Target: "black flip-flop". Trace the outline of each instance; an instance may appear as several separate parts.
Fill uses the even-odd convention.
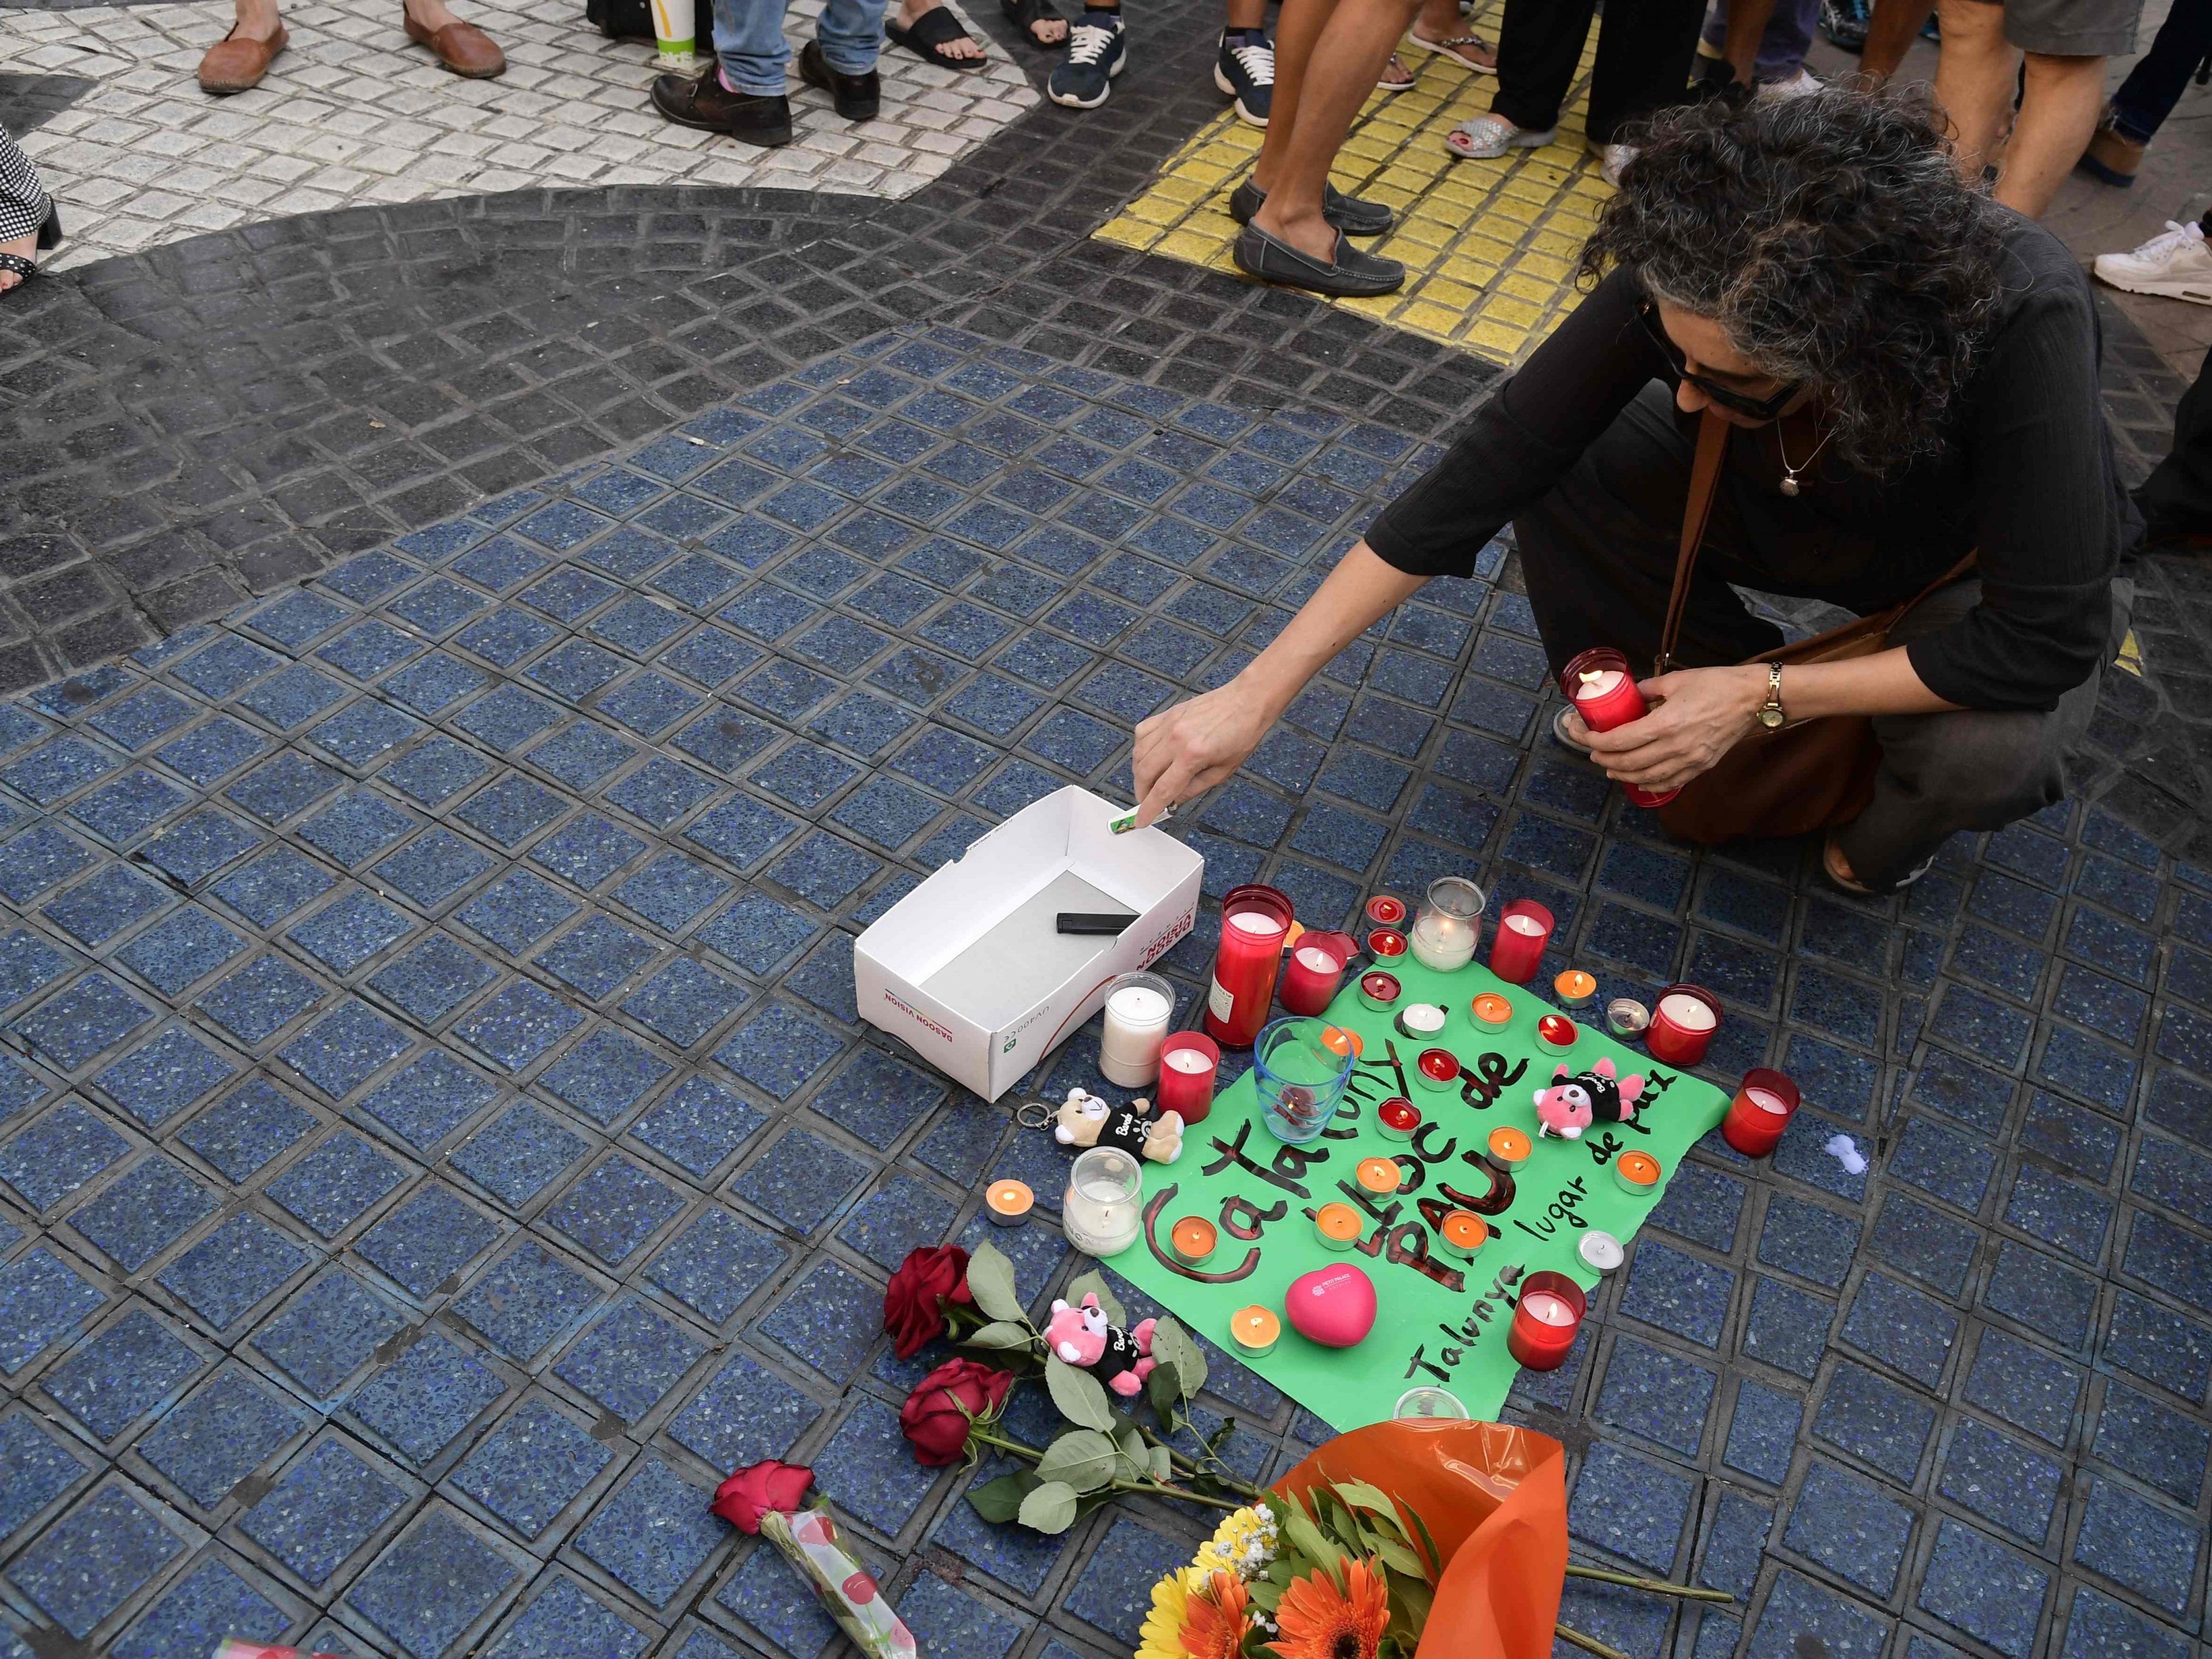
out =
[[[961,58],[944,54],[939,48],[956,39],[973,40],[948,6],[939,4],[924,14],[910,27],[904,27],[887,17],[884,31],[888,40],[939,66],[957,71],[972,71],[986,66],[988,58]]]
[[[1065,33],[1058,40],[1042,41],[1034,33],[1035,23],[1045,21],[1060,21],[1066,24],[1066,19],[1047,0],[1001,0],[1002,13],[1031,46],[1041,50],[1059,51],[1066,46],[1068,40]]]

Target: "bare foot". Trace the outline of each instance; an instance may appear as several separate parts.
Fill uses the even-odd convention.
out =
[[[1065,17],[1054,16],[1037,19],[1032,25],[1030,31],[1031,37],[1039,46],[1049,46],[1063,45],[1067,38],[1069,25]]]
[[[229,38],[264,41],[271,40],[276,35],[281,21],[278,6],[271,0],[240,0],[236,11],[236,20]]]
[[[403,0],[403,10],[428,33],[433,34],[459,20],[442,0]]]
[[[1483,70],[1495,70],[1498,52],[1494,45],[1471,35],[1426,39],[1416,29],[1409,32],[1409,37],[1418,44],[1439,55],[1450,55],[1469,67]]]
[[[35,232],[23,237],[0,242],[0,253],[12,254],[35,261],[37,248],[37,235]],[[6,294],[27,279],[10,270],[0,270],[0,294]]]
[[[987,56],[982,46],[971,36],[963,35],[948,40],[933,48],[939,55],[958,61],[980,61]],[[896,21],[902,28],[910,28],[920,18],[943,3],[943,0],[902,0]]]

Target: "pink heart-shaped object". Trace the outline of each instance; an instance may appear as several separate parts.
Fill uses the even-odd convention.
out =
[[[1289,1288],[1285,1309],[1292,1328],[1312,1341],[1334,1347],[1349,1347],[1363,1340],[1373,1328],[1377,1313],[1377,1297],[1372,1282],[1362,1269],[1347,1262],[1327,1266],[1299,1276]]]

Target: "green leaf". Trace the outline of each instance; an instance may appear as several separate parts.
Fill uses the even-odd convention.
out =
[[[1236,1419],[1232,1416],[1224,1418],[1220,1426],[1205,1442],[1208,1453],[1218,1456],[1232,1436],[1237,1425]]]
[[[1021,1523],[1046,1534],[1065,1532],[1078,1516],[1078,1495],[1074,1488],[1060,1481],[1043,1481],[1023,1500],[1017,1516]]]
[[[1376,1553],[1384,1565],[1395,1573],[1425,1578],[1425,1568],[1419,1557],[1405,1544],[1388,1538],[1377,1538],[1376,1542]]]
[[[1399,1574],[1390,1578],[1389,1589],[1394,1620],[1410,1644],[1416,1641],[1428,1621],[1433,1605],[1433,1591],[1419,1575]]]
[[[1150,1449],[1151,1473],[1155,1480],[1164,1483],[1172,1480],[1173,1468],[1169,1449],[1164,1444],[1153,1446]]]
[[[1329,1544],[1301,1503],[1294,1498],[1282,1506],[1282,1535],[1326,1572],[1341,1590],[1344,1581],[1337,1569],[1345,1552]]]
[[[1079,1370],[1055,1357],[1048,1361],[1046,1375],[1048,1390],[1054,1405],[1064,1418],[1080,1427],[1110,1432],[1117,1420],[1109,1404],[1103,1387],[1088,1371]]]
[[[1250,1601],[1266,1613],[1273,1613],[1278,1607],[1284,1591],[1284,1586],[1275,1583],[1270,1578],[1264,1577],[1249,1582],[1247,1587]]]
[[[1424,1561],[1424,1577],[1429,1585],[1435,1586],[1443,1569],[1444,1559],[1425,1522],[1416,1510],[1407,1504],[1404,1512],[1409,1522],[1412,1531],[1418,1535],[1413,1540]]]
[[[1102,1273],[1095,1269],[1080,1274],[1071,1279],[1062,1295],[1070,1304],[1079,1306],[1085,1294],[1097,1294],[1101,1307],[1112,1324],[1122,1327],[1126,1322],[1126,1312],[1123,1306],[1109,1288]]]
[[[1036,1467],[1037,1476],[1043,1481],[1061,1480],[1079,1492],[1090,1492],[1107,1484],[1114,1476],[1120,1458],[1115,1445],[1106,1435],[1091,1429],[1075,1429],[1064,1433],[1047,1447]]]
[[[1157,1322],[1152,1340],[1155,1355],[1160,1358],[1162,1336],[1165,1334],[1178,1375],[1182,1397],[1188,1400],[1197,1395],[1205,1386],[1209,1371],[1202,1350],[1172,1317],[1161,1316]]]
[[[1145,1479],[1150,1475],[1152,1466],[1151,1450],[1141,1434],[1133,1425],[1124,1424],[1115,1431],[1115,1442],[1124,1468],[1123,1474],[1126,1479]]]
[[[1025,1310],[1016,1290],[1012,1264],[1005,1255],[988,1242],[980,1243],[969,1258],[966,1280],[975,1304],[994,1321],[1016,1322],[1029,1328]]]
[[[1337,1497],[1350,1506],[1375,1513],[1388,1518],[1395,1525],[1398,1519],[1395,1502],[1378,1487],[1363,1480],[1347,1480],[1332,1483],[1331,1489]]]
[[[1182,1397],[1179,1370],[1171,1363],[1161,1363],[1152,1370],[1147,1379],[1148,1398],[1164,1423],[1171,1423],[1173,1409]]]
[[[955,1340],[962,1346],[988,1349],[1012,1350],[1030,1347],[1035,1339],[1033,1332],[1026,1324],[1009,1320],[1000,1320],[984,1325],[970,1334]]]
[[[999,1477],[974,1488],[967,1494],[969,1504],[984,1520],[994,1522],[1006,1522],[1016,1517],[1029,1486],[1035,1484],[1033,1480],[1026,1485],[1019,1476],[1010,1474]]]

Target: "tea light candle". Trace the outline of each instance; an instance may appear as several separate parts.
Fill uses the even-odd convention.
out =
[[[1472,1259],[1487,1243],[1490,1235],[1488,1226],[1479,1216],[1464,1210],[1455,1209],[1444,1212],[1438,1231],[1443,1248],[1455,1257],[1463,1260]]]
[[[1389,894],[1377,894],[1369,899],[1364,908],[1364,914],[1369,921],[1377,927],[1396,928],[1406,921],[1408,912],[1407,906],[1402,899]]]
[[[1348,1054],[1356,1060],[1364,1053],[1364,1041],[1358,1032],[1346,1027],[1331,1025],[1323,1030],[1321,1039],[1322,1045],[1334,1053],[1341,1055]]]
[[[1661,994],[1646,1037],[1646,1048],[1655,1059],[1679,1067],[1692,1067],[1703,1061],[1720,1021],[1719,1006],[1711,994],[1695,986],[1677,983]]]
[[[1387,1139],[1402,1142],[1410,1140],[1423,1122],[1422,1115],[1410,1102],[1401,1097],[1392,1097],[1381,1103],[1376,1110],[1377,1130]]]
[[[1503,981],[1527,985],[1538,971],[1544,950],[1554,927],[1554,918],[1547,908],[1529,900],[1516,900],[1504,908],[1498,932],[1494,937],[1489,963],[1492,972]]]
[[[1412,1003],[1401,1009],[1395,1022],[1400,1035],[1422,1041],[1432,1038],[1444,1028],[1448,1012],[1442,1006],[1425,1003]]]
[[[1431,883],[1410,934],[1413,955],[1424,965],[1436,971],[1454,971],[1469,963],[1474,952],[1484,898],[1480,889],[1462,877],[1442,877]]]
[[[1200,1032],[1187,1031],[1172,1034],[1163,1042],[1154,1104],[1160,1112],[1177,1112],[1188,1127],[1203,1121],[1209,1115],[1218,1085],[1220,1047]]]
[[[1407,1390],[1397,1400],[1393,1414],[1395,1420],[1465,1420],[1471,1415],[1465,1405],[1447,1390],[1431,1385],[1419,1385]]]
[[[1593,1228],[1584,1232],[1577,1244],[1577,1253],[1583,1264],[1602,1276],[1609,1275],[1625,1262],[1625,1249],[1620,1240],[1611,1233]]]
[[[1500,1126],[1491,1132],[1486,1140],[1487,1152],[1492,1160],[1509,1170],[1517,1169],[1533,1155],[1534,1145],[1531,1137],[1522,1131],[1511,1126]]]
[[[1234,1346],[1243,1352],[1257,1357],[1270,1352],[1279,1338],[1281,1327],[1279,1316],[1267,1308],[1255,1304],[1240,1310],[1231,1316],[1230,1331]]]
[[[1784,1073],[1764,1066],[1747,1072],[1721,1125],[1724,1139],[1731,1147],[1747,1157],[1765,1157],[1774,1150],[1802,1100],[1798,1086]]]
[[[1298,1016],[1315,1016],[1325,1011],[1340,988],[1347,963],[1357,945],[1348,935],[1309,931],[1292,949],[1285,967],[1279,994],[1284,1010]]]
[[[1094,1146],[1081,1152],[1073,1162],[1061,1212],[1062,1231],[1072,1244],[1085,1254],[1099,1259],[1113,1255],[1133,1244],[1140,1230],[1141,1173],[1135,1159],[1119,1148]]]
[[[1396,1003],[1401,994],[1401,983],[1395,975],[1376,969],[1363,975],[1359,981],[1359,990],[1362,1003],[1370,1010],[1387,1010]]]
[[[1578,1007],[1586,1003],[1595,995],[1597,987],[1594,976],[1581,969],[1569,969],[1558,975],[1553,982],[1554,992],[1560,1002],[1568,1007]]]
[[[1567,664],[1560,674],[1560,687],[1590,730],[1602,732],[1641,720],[1649,708],[1622,653],[1611,647],[1597,647],[1582,652]],[[1623,787],[1632,803],[1649,809],[1672,801],[1678,790],[1658,794],[1633,785]]]
[[[1351,1205],[1334,1201],[1322,1205],[1314,1217],[1315,1231],[1319,1241],[1326,1249],[1340,1252],[1348,1250],[1359,1238],[1364,1227],[1358,1213]]]
[[[1541,1045],[1550,1052],[1562,1053],[1572,1048],[1577,1040],[1578,1029],[1575,1022],[1566,1016],[1554,1013],[1544,1016],[1537,1024],[1537,1036]]]
[[[1385,1196],[1397,1194],[1402,1183],[1402,1171],[1395,1160],[1379,1157],[1369,1157],[1360,1160],[1356,1168],[1356,1178],[1361,1188],[1372,1194]]]
[[[1170,1237],[1170,1254],[1176,1261],[1187,1267],[1199,1267],[1213,1254],[1218,1241],[1218,1232],[1214,1224],[1200,1217],[1187,1216],[1177,1220],[1171,1228]]]
[[[1415,1077],[1424,1087],[1432,1091],[1443,1092],[1457,1085],[1461,1073],[1460,1063],[1449,1051],[1440,1048],[1430,1048],[1419,1054],[1415,1068]]]
[[[1515,1360],[1528,1370],[1554,1370],[1567,1359],[1587,1304],[1584,1291],[1566,1274],[1547,1270],[1530,1274],[1523,1280],[1521,1294],[1508,1334],[1508,1350]]]
[[[1606,1012],[1608,1029],[1618,1038],[1632,1041],[1641,1037],[1650,1026],[1650,1011],[1640,1002],[1630,998],[1620,998],[1608,1002]]]
[[[1404,956],[1407,952],[1408,945],[1406,935],[1395,928],[1377,927],[1367,935],[1366,946],[1370,954],[1378,959],[1391,959]]]
[[[1106,994],[1099,1062],[1100,1073],[1109,1082],[1125,1089],[1150,1085],[1158,1077],[1162,1050],[1174,1009],[1174,993],[1165,980],[1146,972],[1118,975]]]
[[[1512,1007],[1510,999],[1498,993],[1483,993],[1474,998],[1470,1005],[1470,1013],[1479,1024],[1491,1027],[1504,1026],[1511,1018]]]
[[[1662,1174],[1662,1168],[1657,1159],[1641,1150],[1631,1150],[1620,1154],[1613,1162],[1615,1182],[1622,1190],[1634,1195],[1649,1196],[1657,1191]]]
[[[1025,1224],[1034,1206],[1034,1194],[1026,1184],[1017,1180],[1007,1179],[992,1183],[987,1189],[985,1196],[987,1215],[993,1224],[1003,1227],[1017,1227]]]

